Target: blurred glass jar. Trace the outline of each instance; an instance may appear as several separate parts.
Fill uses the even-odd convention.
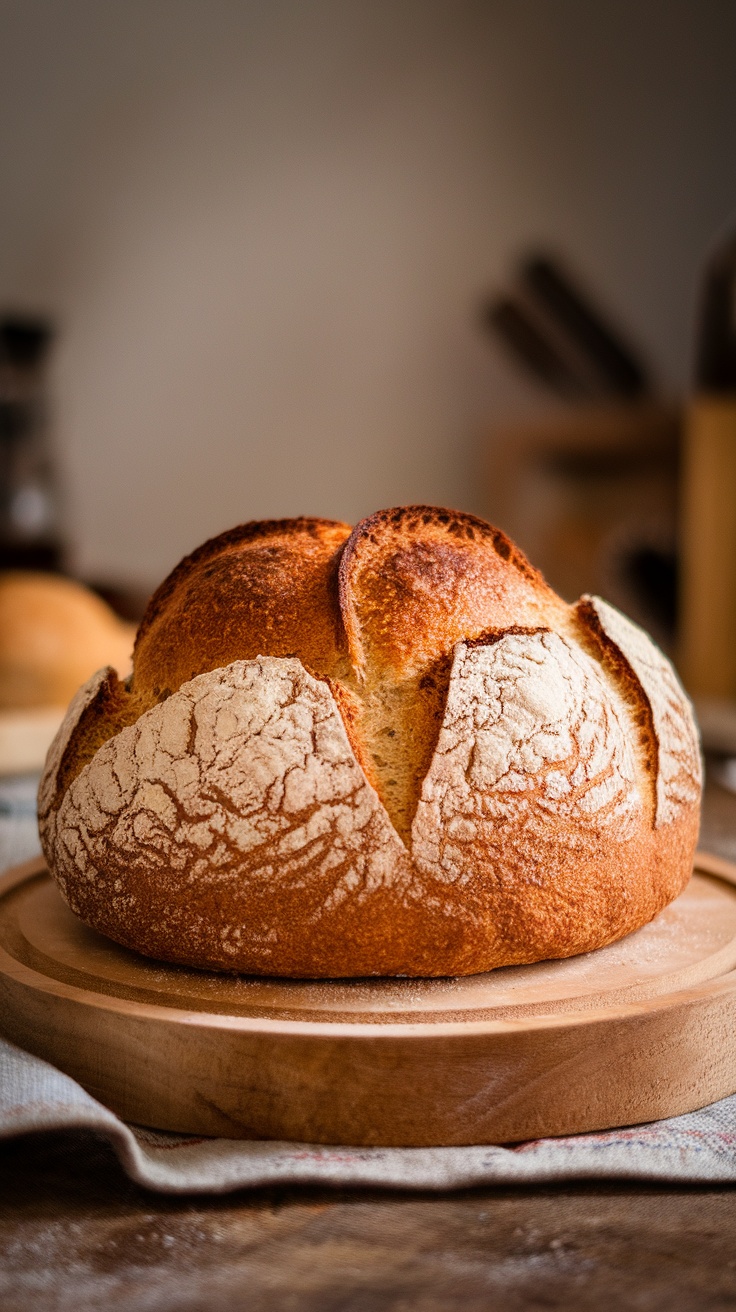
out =
[[[43,319],[8,315],[0,319],[0,568],[56,570],[61,567],[63,553],[59,519],[59,495],[49,444],[46,387],[46,365],[53,332],[50,324]]]

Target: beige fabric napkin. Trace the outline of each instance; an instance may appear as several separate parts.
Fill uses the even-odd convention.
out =
[[[143,1186],[165,1193],[221,1193],[255,1186],[302,1183],[335,1186],[376,1186],[396,1189],[441,1190],[478,1185],[504,1185],[588,1178],[723,1183],[736,1182],[736,1095],[692,1114],[630,1129],[529,1142],[508,1147],[488,1146],[420,1149],[331,1147],[296,1143],[209,1139],[155,1132],[124,1123],[68,1077],[46,1063],[0,1040],[0,1138],[44,1130],[92,1130],[108,1139],[129,1176]]]

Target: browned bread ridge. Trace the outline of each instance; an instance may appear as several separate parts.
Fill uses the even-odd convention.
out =
[[[379,512],[355,526],[308,518],[249,524],[216,537],[184,560],[154,594],[138,633],[130,681],[103,669],[77,693],[49,755],[39,795],[40,833],[48,864],[71,908],[94,928],[147,955],[202,968],[305,977],[463,974],[596,949],[644,924],[681,891],[690,875],[699,819],[700,759],[692,712],[671,666],[643,631],[598,597],[564,604],[504,534],[472,515],[415,505]]]
[[[345,643],[337,603],[337,553],[351,532],[348,524],[308,518],[244,524],[209,541],[183,560],[153,595],[139,629],[135,646],[135,687],[155,697],[174,691],[185,681],[201,673],[265,653],[277,656],[295,655],[322,675],[331,676],[346,672]]]

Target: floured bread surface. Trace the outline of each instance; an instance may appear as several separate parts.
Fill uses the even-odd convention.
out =
[[[188,965],[249,973],[321,977],[379,974],[452,975],[583,952],[611,942],[650,920],[688,881],[697,834],[701,768],[691,711],[670,664],[643,633],[599,598],[566,607],[499,532],[466,515],[413,506],[371,517],[348,536],[346,526],[303,520],[242,527],[213,541],[178,567],[155,595],[139,636],[131,681],[104,670],[80,691],[50,753],[39,799],[40,831],[49,866],[72,909],[90,925],[139,952]],[[206,632],[208,586],[217,593],[213,630]],[[238,649],[242,622],[244,657],[209,666]],[[290,560],[302,561],[289,594]],[[271,597],[262,617],[255,602]]]
[[[560,955],[615,937],[629,926],[632,889],[639,902],[637,836],[644,816],[623,704],[609,692],[591,657],[551,631],[503,635],[491,645],[457,647],[444,723],[413,825],[413,855],[421,873],[456,889],[480,934],[486,926],[498,950],[510,960],[527,960],[532,940],[539,956]],[[611,887],[628,895],[611,900]]]
[[[249,970],[306,973],[305,951],[318,955],[338,975],[340,953],[367,954],[396,970],[396,931],[377,912],[394,913],[410,902],[411,875],[408,855],[356,761],[329,686],[311,677],[297,659],[260,658],[197,677],[105,744],[71,784],[57,813],[49,812],[41,826],[44,847],[52,856],[56,876],[72,909],[111,937],[157,956],[203,966],[241,968],[245,951]]]

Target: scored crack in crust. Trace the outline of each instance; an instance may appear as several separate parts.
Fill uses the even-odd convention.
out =
[[[477,519],[424,506],[373,515],[354,530],[322,520],[278,521],[231,531],[189,556],[155,594],[137,640],[133,679],[126,685],[104,670],[79,692],[49,756],[38,804],[42,842],[50,867],[72,909],[89,924],[125,945],[155,957],[207,968],[298,976],[458,974],[592,950],[645,923],[679,892],[689,877],[697,830],[701,766],[690,708],[669,663],[642,632],[601,599],[585,598],[573,609],[561,601],[503,535]]]
[[[577,608],[579,617],[602,639],[605,653],[624,666],[628,675],[640,688],[648,703],[654,740],[657,748],[657,767],[655,823],[660,826],[675,820],[681,807],[698,803],[702,787],[702,770],[697,730],[691,710],[672,666],[646,633],[601,598],[586,596],[580,599]]]

